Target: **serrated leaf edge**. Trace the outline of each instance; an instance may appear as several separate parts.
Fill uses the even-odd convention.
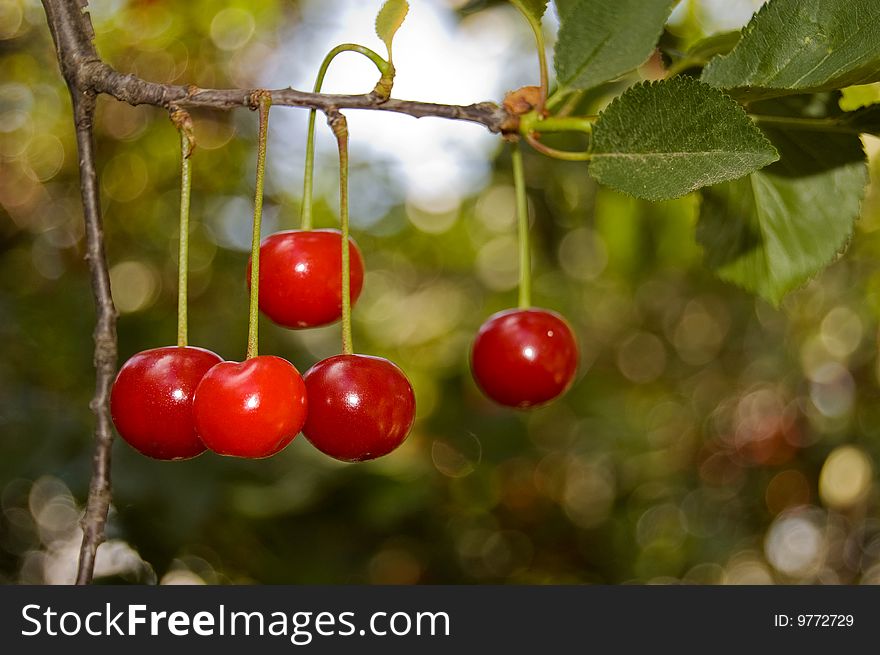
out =
[[[404,22],[409,12],[409,2],[405,0],[403,4],[404,10],[397,25],[386,38],[380,31],[379,22],[385,9],[392,0],[385,0],[379,10],[374,21],[374,29],[378,38],[386,45],[390,57],[393,38]]]
[[[829,259],[811,274],[801,280],[783,284],[780,294],[766,295],[757,288],[750,287],[738,280],[729,278],[724,276],[708,266],[715,276],[722,281],[763,299],[778,309],[789,294],[804,288],[817,278],[829,267],[841,259],[851,244],[855,234],[856,225],[861,219],[867,192],[869,178],[866,174],[866,182],[862,189],[859,199],[859,207],[850,229]],[[864,158],[863,163],[867,172],[868,160],[864,145],[860,143],[860,147]],[[703,194],[701,191],[698,218],[702,215],[703,203]],[[756,171],[747,175],[749,179],[760,171]],[[702,243],[696,242],[703,249]],[[768,271],[773,269],[768,265]],[[749,184],[753,184],[750,179]]]
[[[603,115],[617,105],[627,93],[643,87],[660,86],[673,83],[689,84],[694,87],[705,87],[718,94],[735,105],[746,118],[759,135],[764,144],[774,153],[774,159],[767,162],[763,168],[779,161],[780,156],[778,150],[755,122],[751,118],[739,102],[723,90],[691,77],[682,76],[673,78],[660,80],[646,80],[635,84],[629,87],[616,97],[600,112],[594,124],[594,130],[600,125]],[[624,190],[614,189],[627,196],[647,200],[651,202],[660,202],[680,198],[705,187],[696,187],[679,195],[657,199],[649,199],[634,195]],[[596,153],[593,149],[594,140],[590,142],[590,153]],[[737,178],[730,178],[729,182],[744,176]],[[610,153],[606,155],[599,156],[614,156]]]
[[[744,26],[740,32],[740,38],[736,45],[730,52],[725,55],[718,55],[709,60],[702,72],[700,77],[700,81],[713,87],[718,89],[725,88],[731,89],[738,88],[750,88],[750,85],[744,85],[736,87],[722,87],[714,85],[704,79],[713,67],[715,67],[735,54],[745,38],[749,34],[756,29],[755,25],[761,15],[769,10],[771,2],[765,2],[752,16],[748,23]]]

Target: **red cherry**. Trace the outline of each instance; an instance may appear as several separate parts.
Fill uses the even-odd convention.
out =
[[[194,391],[206,372],[223,360],[219,355],[201,348],[172,346],[153,349],[135,354],[122,366],[112,387],[110,405],[113,422],[121,437],[142,454],[158,459],[167,460],[192,458],[206,449],[197,434],[193,418],[192,405]]]
[[[294,329],[321,326],[337,321],[341,316],[341,232],[334,229],[303,231],[293,230],[272,234],[263,240],[260,251],[260,278],[259,301],[260,310],[278,325]],[[362,257],[355,242],[350,238],[350,298],[353,307],[359,296],[363,285],[364,267]],[[250,260],[247,269],[248,286],[250,286]]]
[[[198,432],[206,446],[213,451],[223,455],[251,458],[269,457],[285,447],[300,431],[305,420],[307,407],[305,384],[296,368],[287,360],[273,356],[257,356],[242,362],[223,362],[213,367],[204,377],[196,390],[193,405],[193,411]]]
[[[513,407],[528,408],[548,402],[563,394],[571,384],[577,368],[578,348],[572,331],[565,319],[555,312],[541,309],[512,309],[493,314],[481,327],[473,344],[471,355],[471,369],[476,382],[486,395],[500,404]]]
[[[408,436],[415,414],[415,398],[412,387],[405,375],[395,364],[383,358],[355,354],[333,356],[317,363],[306,372],[304,378],[309,398],[309,415],[302,432],[317,449],[330,456],[343,461],[362,461],[380,457],[396,449]]]

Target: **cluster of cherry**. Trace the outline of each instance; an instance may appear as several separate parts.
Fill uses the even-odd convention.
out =
[[[111,392],[111,412],[118,433],[141,453],[159,459],[181,459],[196,456],[207,448],[220,454],[252,458],[272,456],[287,446],[300,431],[314,446],[331,457],[346,461],[362,461],[388,454],[405,440],[414,421],[415,405],[413,389],[401,369],[387,359],[359,354],[340,354],[318,362],[301,377],[294,365],[277,356],[256,356],[241,363],[226,361],[208,349],[170,346],[143,351],[130,358],[121,369]],[[577,346],[569,325],[556,313],[538,309],[519,309],[496,313],[480,328],[471,352],[472,372],[482,391],[503,405],[525,408],[542,404],[562,394],[573,380],[577,364]],[[312,328],[340,320],[342,291],[341,267],[342,235],[338,230],[290,230],[268,236],[260,246],[259,309],[276,324],[293,329]],[[363,285],[364,268],[362,255],[353,240],[349,240],[351,303],[356,303]]]
[[[111,413],[119,434],[140,452],[158,459],[192,458],[207,448],[219,454],[252,458],[270,457],[287,446],[301,430],[318,449],[339,460],[356,461],[375,458],[394,450],[407,437],[415,416],[414,390],[401,370],[387,359],[356,354],[335,355],[316,364],[303,377],[289,361],[275,356],[257,356],[240,363],[225,361],[209,350],[187,346],[158,348],[135,354],[121,369],[111,392]],[[259,300],[261,311],[281,326],[297,329],[331,324],[341,318],[341,268],[342,238],[339,230],[298,230],[274,234],[263,240],[260,250]],[[363,261],[357,246],[350,240],[351,277],[350,296],[353,303],[359,295],[363,284]]]
[[[178,346],[151,349],[134,355],[122,367],[112,387],[110,402],[112,419],[121,437],[143,454],[160,459],[189,459],[208,449],[223,455],[251,458],[270,457],[286,447],[300,431],[320,451],[342,461],[371,460],[393,451],[407,438],[415,417],[415,397],[411,384],[401,369],[387,359],[354,353],[351,336],[351,309],[360,295],[364,277],[363,257],[348,232],[348,133],[344,117],[337,114],[329,121],[338,140],[340,161],[340,229],[311,229],[311,174],[304,176],[303,229],[279,232],[260,241],[268,117],[272,97],[262,90],[253,97],[260,110],[260,124],[252,250],[247,269],[251,300],[247,359],[243,362],[224,361],[214,352],[186,345],[186,286],[191,140],[191,124],[185,112],[171,115],[181,130],[182,176],[178,304]],[[476,382],[486,395],[503,405],[526,408],[546,403],[562,394],[573,381],[579,352],[571,329],[559,314],[529,307],[530,284],[527,206],[521,156],[516,148],[514,158],[521,259],[520,308],[495,314],[481,327],[471,350],[471,366]],[[258,309],[280,326],[296,330],[327,325],[342,319],[342,354],[323,359],[301,376],[295,366],[283,358],[257,354]],[[311,170],[313,123],[310,119],[306,172]]]

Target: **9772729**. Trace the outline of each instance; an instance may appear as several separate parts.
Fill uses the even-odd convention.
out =
[[[806,628],[810,627],[819,628],[853,627],[854,623],[854,616],[851,614],[799,614],[795,615],[779,614],[773,615],[773,627],[797,627]]]

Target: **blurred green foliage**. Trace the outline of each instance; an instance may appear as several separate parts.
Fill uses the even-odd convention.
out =
[[[485,189],[437,213],[411,203],[399,204],[373,223],[354,227],[369,271],[355,314],[355,348],[399,362],[415,384],[419,420],[402,449],[372,464],[341,465],[319,454],[301,437],[278,456],[261,462],[211,456],[174,464],[149,461],[120,442],[114,446],[114,506],[97,573],[108,581],[312,583],[823,582],[880,582],[880,554],[876,462],[880,449],[877,331],[880,312],[880,197],[872,187],[849,253],[777,310],[712,277],[694,240],[695,197],[653,205],[597,188],[581,164],[552,161],[530,152],[525,163],[534,220],[534,301],[568,316],[582,341],[582,365],[576,384],[563,400],[528,414],[497,408],[480,396],[469,376],[466,351],[485,316],[516,303],[515,233],[509,160],[500,142]],[[64,582],[72,576],[78,537],[75,526],[91,472],[92,306],[85,260],[70,107],[40,6],[34,0],[0,1],[0,581]],[[120,358],[175,340],[178,139],[162,111],[100,99],[96,133],[108,254],[119,309]],[[297,2],[108,0],[94,3],[98,50],[114,67],[152,80],[208,86],[256,86],[261,66],[301,16]],[[245,252],[229,245],[249,229],[256,122],[253,113],[195,113],[198,150],[194,160],[190,341],[233,359],[243,357],[246,338]],[[298,334],[262,323],[261,352],[284,355],[302,370],[338,349],[338,326]],[[299,184],[269,184],[267,230],[296,224]],[[690,10],[663,37],[683,48],[714,29]],[[334,225],[335,196],[318,199],[318,225]],[[463,21],[483,11],[515,11],[492,3],[470,3]],[[876,180],[878,141],[866,141]],[[593,112],[609,99],[595,94],[583,100]],[[377,166],[377,188],[395,183]]]

